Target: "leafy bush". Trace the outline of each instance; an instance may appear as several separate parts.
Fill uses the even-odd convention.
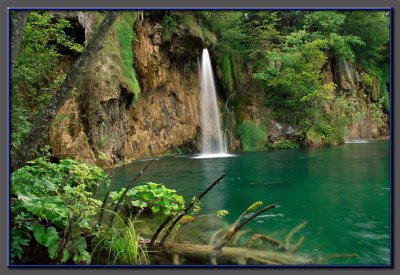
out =
[[[239,125],[238,129],[238,133],[240,136],[241,143],[242,145],[242,149],[245,151],[253,151],[261,148],[266,145],[267,139],[267,129],[258,127],[255,123],[251,121],[245,120]]]
[[[33,238],[40,245],[46,249],[51,262],[58,263],[64,263],[70,260],[76,263],[90,263],[91,259],[84,234],[85,232],[90,234],[95,232],[92,220],[102,202],[94,198],[94,192],[102,184],[107,184],[109,180],[101,168],[88,165],[77,160],[67,159],[61,160],[59,164],[51,163],[44,158],[40,158],[29,162],[28,165],[11,174],[11,216],[12,220],[11,235],[11,263],[19,263],[24,257],[25,248],[32,244]]]
[[[272,148],[277,149],[291,149],[298,148],[300,147],[298,143],[295,143],[289,140],[282,140],[272,146],[274,147]]]
[[[77,53],[82,52],[83,46],[75,42],[73,38],[69,37],[65,31],[71,27],[70,22],[66,19],[54,17],[47,12],[39,11],[30,11],[21,43],[20,51],[11,80],[11,148],[13,150],[21,146],[22,139],[31,131],[32,123],[47,105],[49,101],[64,79],[66,75],[53,72],[61,57],[60,48],[65,48]]]
[[[362,82],[368,87],[372,87],[373,83],[373,80],[369,74],[365,72],[362,72],[361,75]]]
[[[126,200],[125,204],[130,207],[131,206],[137,207],[141,209],[145,208],[150,209],[153,214],[158,214],[169,215],[172,213],[176,213],[184,209],[185,202],[182,196],[176,194],[176,191],[171,189],[166,188],[163,184],[158,184],[150,182],[144,185],[137,186],[128,191],[126,195]],[[119,191],[110,192],[110,196],[113,201],[116,202],[120,199],[122,194],[126,190],[123,188]]]

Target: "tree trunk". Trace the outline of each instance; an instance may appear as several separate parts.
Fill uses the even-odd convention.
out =
[[[11,70],[10,72],[12,77],[15,65],[15,64],[20,52],[20,42],[21,44],[23,34],[29,13],[29,11],[12,11],[10,14],[10,47],[11,61],[10,59]]]
[[[92,37],[82,54],[74,64],[70,72],[45,109],[36,122],[31,132],[24,140],[20,149],[16,153],[11,160],[11,169],[16,169],[34,157],[39,143],[43,135],[49,128],[56,115],[65,102],[69,97],[73,89],[81,76],[91,64],[97,52],[102,48],[107,32],[115,21],[119,13],[118,11],[109,11],[96,32]]]

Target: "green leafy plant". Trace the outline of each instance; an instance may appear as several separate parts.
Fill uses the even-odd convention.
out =
[[[106,174],[101,168],[88,165],[79,161],[70,159],[61,160],[59,164],[49,163],[45,157],[29,162],[26,166],[14,172],[11,176],[11,215],[12,219],[11,236],[11,254],[13,263],[18,263],[24,256],[24,249],[34,239],[42,248],[47,250],[50,262],[57,263],[64,263],[70,260],[76,263],[90,263],[91,259],[87,249],[86,237],[96,231],[92,220],[97,214],[101,202],[93,197],[100,186],[109,182]]]
[[[180,147],[176,147],[175,150],[176,154],[184,154],[184,149]]]
[[[373,83],[373,80],[369,74],[365,72],[362,72],[361,74],[361,78],[364,84],[368,87],[372,87]]]
[[[298,148],[300,147],[298,143],[293,142],[289,140],[282,140],[272,146],[275,149],[291,149]]]
[[[185,203],[183,197],[177,194],[175,190],[170,189],[166,188],[163,184],[149,182],[144,185],[137,186],[128,191],[126,195],[126,200],[124,204],[129,207],[136,207],[142,209],[150,209],[152,214],[159,214],[168,215],[180,212],[184,207]],[[115,202],[119,200],[122,194],[125,190],[125,188],[120,189],[122,190],[111,192],[110,195],[111,199]]]

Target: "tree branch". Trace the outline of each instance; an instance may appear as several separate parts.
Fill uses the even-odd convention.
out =
[[[127,193],[133,186],[136,181],[147,169],[150,165],[155,159],[155,157],[148,162],[144,168],[140,170],[140,171],[133,179],[128,185],[125,190],[116,204],[114,208],[114,213],[116,213],[119,211],[119,207],[121,203],[125,197]],[[109,226],[111,226],[115,215],[111,215],[109,223]]]
[[[163,237],[160,243],[164,243],[166,239],[167,238],[174,227],[183,216],[193,207],[194,203],[193,199],[191,202],[186,208],[173,222],[168,228],[166,233]],[[158,236],[164,227],[171,221],[173,217],[171,215],[166,218],[153,235],[152,239],[151,240],[151,246],[153,246]],[[226,175],[223,175],[216,180],[206,189],[197,197],[197,200],[201,200],[210,190],[222,180]]]

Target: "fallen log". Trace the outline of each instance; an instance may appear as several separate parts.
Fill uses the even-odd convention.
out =
[[[217,255],[215,255],[217,262],[221,265],[239,264],[240,265],[260,264],[265,265],[297,265],[316,264],[315,259],[289,253],[242,248],[243,247],[234,247],[224,246]],[[210,245],[206,245],[189,243],[166,242],[162,246],[160,243],[156,243],[151,249],[150,255],[155,256],[164,263],[171,263],[201,264],[211,264],[210,257],[214,251],[214,247]]]

